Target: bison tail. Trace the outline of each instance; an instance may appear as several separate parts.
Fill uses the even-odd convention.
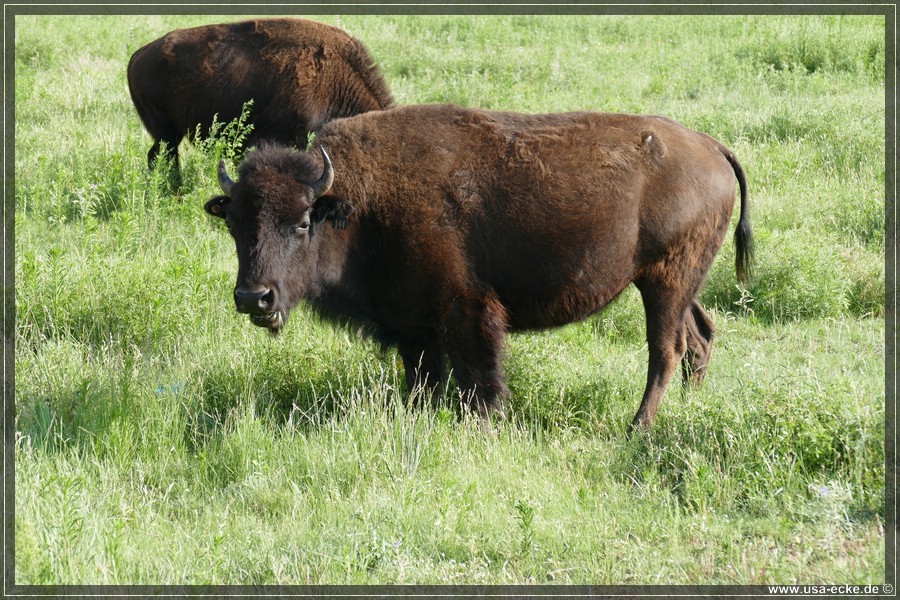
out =
[[[749,212],[749,203],[748,188],[745,173],[740,163],[731,151],[723,148],[723,154],[732,167],[738,181],[741,200],[739,218],[734,236],[736,251],[736,257],[735,262],[737,278],[740,283],[748,283],[752,277],[754,257],[754,245]]]

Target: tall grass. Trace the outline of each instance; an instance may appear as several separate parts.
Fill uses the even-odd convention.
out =
[[[531,112],[587,109],[660,113],[712,134],[734,149],[748,173],[758,252],[757,278],[745,288],[735,285],[733,245],[727,240],[701,295],[719,329],[705,386],[684,392],[672,384],[653,430],[630,438],[624,432],[643,390],[647,359],[641,299],[630,288],[604,313],[561,329],[510,337],[506,369],[512,393],[508,420],[486,428],[446,407],[421,411],[408,397],[399,358],[300,309],[279,338],[264,335],[234,312],[230,299],[236,265],[232,240],[201,209],[216,189],[215,162],[233,149],[227,137],[181,149],[182,185],[174,192],[164,169],[146,170],[147,137],[126,94],[125,67],[132,51],[172,28],[234,19],[196,16],[98,17],[17,16],[16,25],[15,251],[16,303],[15,582],[21,584],[589,583],[594,584],[751,584],[819,581],[868,584],[884,581],[885,448],[884,331],[885,274],[884,23],[883,17],[734,17],[320,16],[362,39],[381,65],[399,103],[443,102]]]

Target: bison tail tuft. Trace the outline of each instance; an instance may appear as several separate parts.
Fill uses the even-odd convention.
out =
[[[736,268],[737,278],[740,283],[745,284],[749,283],[753,279],[754,254],[755,252],[752,232],[749,221],[741,218],[735,231],[736,259]]]
[[[745,284],[751,280],[753,275],[754,251],[754,244],[749,212],[749,199],[747,182],[745,173],[740,163],[731,151],[723,147],[722,151],[725,157],[731,165],[738,181],[740,194],[740,214],[734,236],[736,251],[736,259],[735,263],[737,278],[740,283]]]

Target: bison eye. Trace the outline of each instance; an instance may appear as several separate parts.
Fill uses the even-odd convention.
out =
[[[306,233],[309,229],[310,225],[310,220],[305,220],[291,227],[291,232],[296,235],[302,235]]]

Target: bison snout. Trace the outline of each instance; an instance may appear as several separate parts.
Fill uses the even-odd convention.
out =
[[[234,299],[236,308],[238,312],[248,314],[269,314],[275,312],[276,296],[274,290],[262,287],[253,289],[236,288],[234,292]]]

